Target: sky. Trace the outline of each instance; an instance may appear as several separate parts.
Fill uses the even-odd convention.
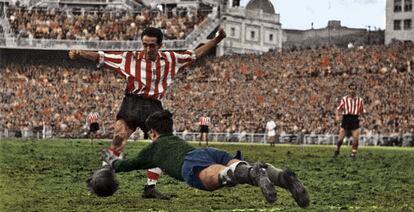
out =
[[[276,13],[280,14],[280,21],[283,29],[310,29],[313,21],[313,28],[323,28],[327,26],[328,20],[340,20],[342,26],[353,28],[364,28],[368,29],[369,25],[371,29],[378,28],[385,29],[385,4],[386,0],[271,0],[275,8]],[[250,0],[241,0],[241,6],[245,6]]]

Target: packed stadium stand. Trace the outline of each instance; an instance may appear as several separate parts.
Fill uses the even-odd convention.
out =
[[[13,7],[8,9],[7,16],[14,36],[21,38],[49,39],[66,40],[86,40],[90,41],[101,40],[120,41],[135,40],[139,40],[142,29],[148,26],[153,26],[163,29],[166,39],[184,39],[193,29],[198,24],[205,18],[206,14],[196,10],[189,11],[185,10],[175,10],[174,14],[163,13],[158,10],[143,9],[138,12],[124,13],[120,11],[108,11],[104,10],[98,11],[93,11],[75,12],[62,9],[29,9],[22,7]]]
[[[230,55],[219,57],[212,56],[199,61],[184,72],[178,74],[176,82],[169,89],[162,104],[174,113],[176,132],[196,132],[198,128],[197,120],[202,114],[211,117],[211,132],[244,133],[263,133],[266,122],[271,118],[275,120],[279,134],[337,134],[338,128],[334,121],[334,113],[340,97],[344,95],[349,80],[356,82],[367,107],[366,121],[363,126],[365,134],[403,135],[414,132],[414,44],[397,42],[390,45],[369,45],[346,48],[334,46],[283,51],[273,51],[263,54]],[[162,28],[167,38],[165,49],[183,50],[197,47],[197,41],[204,39],[216,29],[219,23],[213,18],[219,15],[212,10],[183,9],[179,7],[162,12],[144,6],[137,12],[118,12],[103,8],[78,11],[71,9],[18,6],[9,5],[1,23],[0,44],[7,47],[0,50],[0,131],[41,133],[47,126],[57,137],[80,137],[87,131],[86,116],[94,106],[98,108],[103,128],[103,137],[111,137],[113,124],[125,87],[125,80],[115,72],[101,68],[86,61],[76,63],[68,59],[66,49],[73,47],[92,50],[100,49],[139,50],[139,36],[142,29],[148,25]],[[27,39],[33,39],[31,44]]]
[[[213,7],[200,1],[187,1],[193,4],[165,4],[157,6],[150,4],[139,3],[140,6],[126,7],[113,7],[114,2],[121,4],[127,4],[132,0],[108,0],[68,1],[53,0],[47,1],[43,0],[29,1],[24,4],[13,4],[6,0],[0,0],[0,24],[5,32],[0,42],[2,48],[39,49],[51,49],[60,50],[73,48],[95,50],[133,50],[140,49],[140,34],[145,27],[150,26],[161,28],[165,36],[164,49],[184,50],[190,47],[195,48],[201,38],[205,39],[218,26],[217,11],[213,12]]]

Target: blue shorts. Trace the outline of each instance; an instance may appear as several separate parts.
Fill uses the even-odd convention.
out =
[[[208,191],[204,186],[197,176],[200,171],[214,164],[220,164],[225,165],[231,160],[235,158],[225,151],[224,151],[213,148],[203,148],[197,149],[191,151],[187,153],[182,166],[182,175],[185,182],[192,187]]]

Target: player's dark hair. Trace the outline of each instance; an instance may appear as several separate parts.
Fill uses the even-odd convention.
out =
[[[171,112],[167,110],[162,110],[164,111],[159,111],[152,114],[146,119],[146,123],[145,123],[148,129],[153,129],[162,135],[168,134],[172,134],[173,132],[173,123],[172,114]]]
[[[155,37],[157,38],[157,42],[160,46],[163,40],[163,34],[161,30],[157,28],[151,27],[149,27],[144,29],[141,35],[141,40],[142,40],[144,36]]]

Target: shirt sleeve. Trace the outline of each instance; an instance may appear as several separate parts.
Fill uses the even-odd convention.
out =
[[[124,160],[120,160],[116,161],[113,165],[115,172],[127,172],[135,170],[140,170],[145,169],[154,168],[157,166],[152,162],[153,148],[154,144],[150,144],[141,150],[136,157],[130,159]]]
[[[99,57],[99,65],[97,66],[104,66],[106,67],[114,70],[126,77],[130,75],[126,70],[127,70],[126,64],[133,59],[133,54],[129,52],[110,52],[98,51]]]
[[[188,51],[180,52],[173,52],[175,59],[176,69],[179,70],[186,67],[190,65],[196,60],[196,56],[195,52],[191,50],[186,50]]]
[[[360,101],[361,101],[359,108],[360,115],[361,114],[365,114],[366,112],[364,105],[363,99],[361,97]]]
[[[344,98],[342,98],[341,97],[340,102],[337,108],[335,109],[339,111],[340,110],[344,107],[345,101],[344,103]]]

